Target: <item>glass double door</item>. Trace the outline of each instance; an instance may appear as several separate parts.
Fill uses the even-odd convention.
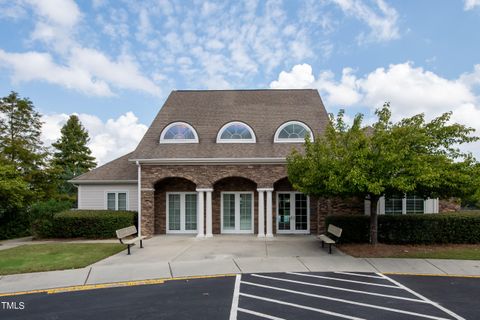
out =
[[[222,214],[221,229],[221,233],[253,233],[253,193],[249,192],[222,192],[221,207]]]
[[[308,197],[302,193],[292,192],[279,192],[277,198],[277,233],[309,233],[309,214]]]
[[[166,193],[167,200],[166,205],[167,226],[166,233],[197,233],[197,193],[189,193],[183,192],[181,193]]]

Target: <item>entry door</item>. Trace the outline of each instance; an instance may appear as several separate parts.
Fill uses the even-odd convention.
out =
[[[167,226],[166,233],[197,233],[197,197],[196,193],[187,193],[184,192],[180,193],[166,193],[166,221]]]
[[[222,216],[221,227],[221,233],[253,233],[253,193],[249,192],[222,192],[221,207]]]
[[[309,208],[308,197],[302,193],[294,192],[280,192],[277,196],[277,233],[309,233]]]

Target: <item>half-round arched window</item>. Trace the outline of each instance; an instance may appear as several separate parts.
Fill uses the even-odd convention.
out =
[[[277,130],[275,134],[274,142],[297,143],[303,143],[308,135],[313,142],[314,137],[310,128],[305,124],[301,122],[297,121],[288,121],[280,126]]]
[[[255,143],[256,139],[255,135],[251,127],[244,123],[236,121],[237,122],[230,122],[224,125],[219,131],[217,135],[217,143]]]
[[[192,126],[187,123],[183,122],[174,122],[165,127],[161,134],[160,139],[160,143],[198,143],[198,136],[195,130]]]

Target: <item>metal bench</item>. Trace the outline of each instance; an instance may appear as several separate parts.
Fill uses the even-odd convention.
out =
[[[333,225],[334,224],[329,224],[326,234],[319,235],[318,237],[322,242],[322,247],[323,249],[326,242],[329,246],[329,254],[333,253],[332,252],[332,244],[336,244],[342,233],[342,229]]]
[[[128,255],[130,255],[130,247],[139,241],[140,243],[140,248],[143,248],[143,244],[142,240],[146,238],[145,236],[138,236],[134,238],[129,238],[133,235],[137,234],[137,230],[135,226],[131,226],[117,230],[116,231],[117,237],[119,240],[121,244],[125,244],[127,245]]]

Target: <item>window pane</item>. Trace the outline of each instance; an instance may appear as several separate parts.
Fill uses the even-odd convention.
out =
[[[197,195],[195,194],[186,194],[185,197],[185,230],[197,230]]]
[[[403,197],[399,196],[393,196],[389,197],[385,197],[385,214],[402,214]]]
[[[420,197],[414,195],[410,196],[407,195],[406,203],[406,213],[409,214],[419,214],[424,213],[424,199]]]
[[[300,124],[290,124],[286,126],[280,131],[278,138],[283,139],[304,139],[306,136],[308,131],[307,131],[306,127]]]
[[[252,228],[252,195],[250,194],[240,194],[240,230],[251,230]]]
[[[253,138],[251,133],[249,129],[246,125],[242,124],[232,124],[225,128],[220,137],[220,139],[231,140],[240,140],[244,139],[249,140]]]
[[[126,201],[126,193],[118,193],[118,210],[124,211],[127,210]]]
[[[169,205],[168,203],[169,230],[180,230],[180,194],[169,194],[169,199],[168,197]]]
[[[298,230],[307,230],[308,221],[307,220],[308,216],[307,211],[307,196],[303,194],[295,194],[295,229]]]
[[[164,139],[168,139],[187,140],[194,140],[195,136],[192,130],[185,124],[178,124],[168,129],[164,136]]]
[[[226,230],[234,230],[235,228],[235,194],[224,194],[223,197],[223,229]]]
[[[290,194],[279,194],[279,225],[279,230],[290,230]]]
[[[107,193],[107,209],[110,210],[116,210],[115,203],[115,193]]]

